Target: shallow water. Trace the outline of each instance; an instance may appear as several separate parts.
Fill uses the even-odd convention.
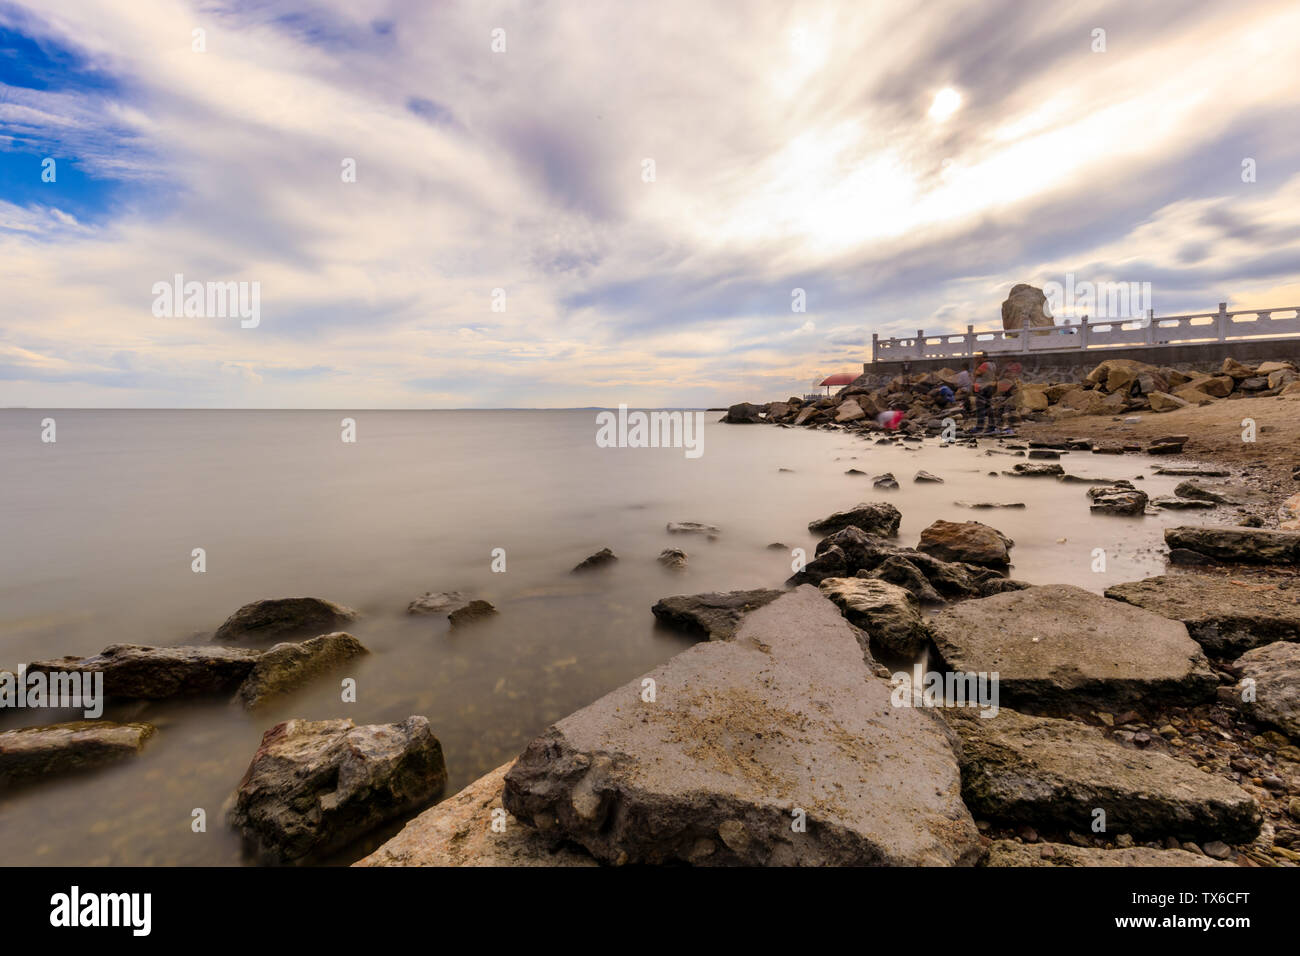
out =
[[[1162,527],[1207,520],[1201,512],[1126,519],[1089,515],[1086,485],[989,475],[1025,459],[961,447],[894,448],[836,432],[720,425],[709,412],[702,457],[689,460],[681,449],[598,448],[594,411],[0,411],[0,456],[6,489],[0,504],[0,666],[100,650],[109,643],[202,643],[237,606],[261,598],[313,595],[350,605],[362,615],[349,629],[374,653],[346,672],[358,682],[358,702],[341,703],[337,677],[311,685],[270,711],[251,716],[222,702],[116,705],[104,717],[153,721],[160,731],[138,760],[0,795],[0,864],[237,864],[242,855],[222,811],[266,728],[287,717],[350,717],[360,724],[427,715],[447,757],[449,794],[514,756],[546,726],[688,647],[692,641],[656,627],[649,607],[662,595],[778,585],[790,574],[790,552],[766,550],[770,541],[814,551],[807,522],[864,500],[890,500],[904,513],[899,542],[910,546],[934,519],[985,521],[1015,539],[1013,576],[1032,583],[1068,582],[1094,590],[1162,571]],[[444,618],[408,617],[406,603],[426,591],[459,588],[494,602],[498,618],[452,636]],[[1152,476],[1148,459],[1072,453],[1061,459],[1067,470],[1078,475],[1134,478],[1152,495],[1170,493],[1179,479]],[[567,573],[582,558],[608,545],[621,559],[613,568],[582,577]],[[0,715],[0,729],[71,719],[76,715],[21,710]],[[722,527],[718,540],[667,534],[667,521],[698,520]],[[691,555],[687,571],[668,571],[654,561],[664,547],[681,547]],[[968,510],[955,499],[1024,501],[1025,510]],[[875,492],[868,477],[888,470],[900,480],[898,491]],[[40,442],[41,418],[57,419],[57,443]],[[357,419],[357,443],[340,441],[341,418]],[[191,572],[191,550],[206,548],[207,572]],[[942,476],[945,484],[913,484],[919,468]],[[191,832],[193,809],[206,810],[207,832]],[[506,549],[506,573],[490,570],[494,548]],[[354,860],[384,835],[378,833],[342,856]],[[1106,572],[1093,572],[1096,547],[1106,550]]]

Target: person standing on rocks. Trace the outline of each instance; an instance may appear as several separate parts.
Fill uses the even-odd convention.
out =
[[[987,358],[987,353],[981,353],[982,362],[975,371],[975,391],[976,417],[975,433],[980,434],[993,434],[997,429],[997,421],[1000,416],[1000,410],[994,408],[993,401],[997,391],[998,375],[996,364]]]
[[[965,362],[956,377],[956,397],[960,403],[965,415],[969,415],[971,411],[972,382],[969,362]]]

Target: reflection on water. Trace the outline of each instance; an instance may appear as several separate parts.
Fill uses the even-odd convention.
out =
[[[1206,519],[1179,515],[1132,519],[1091,517],[1083,485],[990,475],[1022,459],[963,448],[891,448],[839,433],[708,423],[702,457],[688,460],[680,449],[597,448],[595,412],[67,411],[0,411],[0,456],[6,481],[0,516],[6,546],[0,556],[0,667],[44,657],[97,652],[110,643],[202,643],[236,607],[259,598],[311,595],[338,601],[362,612],[350,630],[374,652],[346,672],[358,682],[358,702],[342,704],[334,678],[314,684],[268,712],[251,716],[223,701],[114,704],[105,718],[149,720],[160,729],[140,759],[88,775],[68,777],[0,795],[0,864],[236,864],[239,842],[223,823],[223,809],[265,730],[280,719],[348,717],[362,724],[425,714],[445,747],[451,793],[515,755],[550,723],[667,659],[691,642],[656,627],[649,606],[666,594],[779,585],[790,573],[790,554],[765,549],[773,540],[813,552],[807,522],[862,500],[890,499],[903,513],[900,543],[910,546],[934,519],[985,521],[1015,539],[1013,576],[1034,583],[1066,582],[1093,590],[1160,571],[1162,526]],[[490,622],[451,635],[444,619],[408,617],[405,604],[427,590],[461,589],[492,601],[502,613]],[[1145,460],[1075,453],[1062,460],[1071,473],[1119,478],[1151,473]],[[568,569],[606,545],[621,558],[611,569],[575,578]],[[717,540],[666,534],[666,522],[704,521],[724,529]],[[1025,501],[1025,510],[973,511],[953,505],[956,500]],[[18,711],[0,716],[0,729],[70,718]],[[686,571],[665,570],[654,558],[670,545],[690,553]],[[898,491],[875,492],[868,477],[887,470],[899,477]],[[1152,494],[1170,493],[1178,479],[1149,476],[1139,485]],[[58,420],[57,444],[40,443],[40,420],[50,414]],[[340,441],[341,418],[357,419],[357,443]],[[206,549],[207,573],[191,572],[191,551]],[[207,833],[190,831],[194,808],[208,812]],[[945,484],[912,484],[920,468],[944,477]],[[506,549],[506,573],[489,570],[494,548]],[[1095,547],[1107,552],[1107,572],[1091,571]]]

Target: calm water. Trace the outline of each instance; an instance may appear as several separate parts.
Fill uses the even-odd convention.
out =
[[[903,511],[901,543],[910,546],[933,519],[983,520],[1016,539],[1014,576],[1033,583],[1068,582],[1099,591],[1110,584],[1159,572],[1162,526],[1204,520],[1190,514],[1132,519],[1090,517],[1084,486],[988,475],[1021,459],[962,448],[884,449],[857,437],[803,430],[719,425],[707,414],[703,457],[688,460],[680,449],[599,449],[594,411],[330,412],[326,411],[0,411],[0,540],[0,667],[67,654],[91,654],[112,643],[201,644],[239,605],[262,598],[310,595],[341,602],[362,613],[349,629],[374,652],[347,673],[358,681],[359,701],[341,703],[336,678],[309,686],[275,709],[253,717],[223,702],[119,705],[104,717],[153,721],[160,731],[138,760],[0,795],[0,864],[239,864],[239,841],[225,826],[223,809],[265,730],[281,719],[347,717],[366,724],[425,714],[443,745],[449,772],[448,795],[513,756],[550,723],[667,659],[691,642],[656,627],[649,606],[666,594],[779,585],[790,573],[790,554],[764,547],[774,540],[813,551],[807,522],[862,500],[889,499]],[[406,604],[426,590],[464,589],[495,603],[499,618],[452,636],[444,619],[407,616]],[[1153,477],[1144,459],[1072,454],[1062,460],[1074,474],[1148,478],[1140,485],[1152,494],[1170,493],[1178,479]],[[607,545],[622,559],[611,569],[581,578],[567,573],[579,560]],[[671,520],[702,520],[724,529],[717,541],[665,533]],[[953,505],[954,499],[1024,500],[1026,510],[973,512]],[[70,715],[22,711],[0,715],[0,729],[70,719]],[[874,493],[867,478],[843,474],[850,467],[897,474],[900,490]],[[669,545],[689,551],[690,569],[673,573],[654,560]],[[41,418],[57,419],[57,443],[41,443]],[[357,420],[357,443],[340,441],[340,418]],[[921,467],[947,479],[943,485],[911,483]],[[206,548],[207,573],[191,572],[191,550]],[[1107,573],[1092,573],[1093,548],[1107,549]],[[190,831],[194,808],[208,812],[207,833]],[[494,548],[506,549],[506,573],[490,570]],[[356,859],[384,834],[377,834],[344,855]]]

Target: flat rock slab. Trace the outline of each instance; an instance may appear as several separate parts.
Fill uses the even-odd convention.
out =
[[[712,640],[731,640],[744,615],[771,602],[782,595],[784,591],[772,589],[747,590],[672,596],[661,599],[651,608],[655,618],[667,626]]]
[[[991,845],[985,866],[994,867],[1230,867],[1234,865],[1184,850],[1168,850],[1139,847],[1106,849],[1077,847],[1069,844],[1049,843],[1025,844],[1003,839]]]
[[[1204,527],[1182,526],[1164,529],[1165,542],[1170,548],[1188,550],[1228,563],[1277,565],[1300,564],[1300,532],[1253,529],[1234,527]]]
[[[115,644],[107,647],[98,655],[82,658],[72,656],[54,660],[31,662],[26,669],[30,672],[104,673],[104,692],[107,696],[146,699],[197,696],[227,692],[235,688],[251,671],[262,653],[256,650],[218,646],[151,647],[142,645]]]
[[[810,531],[816,533],[829,533],[853,526],[869,534],[888,537],[896,535],[901,521],[901,512],[889,503],[859,503],[852,508],[812,522],[808,526]]]
[[[474,867],[593,867],[598,865],[596,860],[581,850],[562,846],[552,849],[548,838],[535,829],[523,824],[502,809],[501,797],[506,773],[513,764],[513,760],[474,782],[458,793],[417,816],[396,835],[368,856],[352,865],[359,867],[399,866]]]
[[[669,522],[666,526],[667,533],[680,534],[699,534],[714,538],[721,533],[721,528],[700,522],[688,521],[682,522]]]
[[[1067,707],[1084,704],[1106,709],[1138,702],[1196,703],[1212,696],[1218,683],[1199,645],[1189,637],[1183,623],[1067,585],[1049,585],[1024,588],[951,606],[929,621],[942,662],[950,670],[971,673],[998,672],[1000,693],[1006,703]]]
[[[14,781],[34,779],[66,772],[89,769],[116,762],[137,755],[156,729],[148,723],[131,723],[123,724],[99,720],[84,720],[40,727],[23,728],[0,733],[0,785]]]
[[[245,708],[254,709],[265,705],[315,678],[331,672],[368,653],[367,649],[353,636],[343,631],[319,636],[299,643],[282,643],[275,645],[259,657],[248,676],[238,688],[236,698]]]
[[[349,608],[318,598],[295,598],[259,600],[242,606],[217,629],[215,636],[217,641],[262,640],[283,637],[310,631],[318,633],[333,631],[356,618],[356,612]]]
[[[962,802],[954,735],[931,710],[891,706],[891,687],[867,666],[853,626],[812,586],[802,586],[748,615],[732,641],[700,643],[645,676],[653,685],[637,679],[561,721],[532,743],[505,777],[504,807],[527,824],[580,844],[600,860],[613,863],[686,862],[703,865],[945,865],[974,863],[981,854],[974,823]],[[793,829],[803,812],[807,830]],[[656,689],[653,702],[643,696],[650,685]]]
[[[267,731],[238,788],[228,822],[242,833],[246,848],[261,862],[280,864],[309,862],[334,852],[379,824],[423,806],[439,794],[447,781],[442,749],[424,717],[412,716],[399,723],[356,727],[350,719],[315,721],[295,719],[279,724]]]
[[[950,708],[943,712],[962,739],[963,798],[975,816],[994,821],[1089,832],[1097,809],[1105,812],[1106,832],[1144,837],[1174,836],[1182,840],[1220,840],[1233,843],[1248,842],[1258,834],[1262,817],[1253,797],[1225,779],[1158,752],[1127,748],[1111,740],[1096,728],[1074,721],[1024,715],[1004,708],[991,717],[977,717],[973,711]]]
[[[920,651],[929,640],[929,633],[920,614],[918,599],[907,589],[879,578],[827,578],[819,584],[820,591],[839,607],[847,620],[863,631],[877,647],[878,651],[897,656],[911,656]]]
[[[1186,573],[1159,576],[1112,586],[1105,591],[1106,596],[1184,623],[1189,633],[1209,654],[1220,657],[1233,657],[1252,648],[1276,641],[1300,641],[1300,589],[1280,590],[1275,586],[1240,584],[1222,576]]]
[[[1294,739],[1300,740],[1300,643],[1278,642],[1249,651],[1236,661],[1245,679],[1254,681],[1254,702],[1241,701],[1244,685],[1238,684],[1237,704],[1253,718],[1272,724]]]

